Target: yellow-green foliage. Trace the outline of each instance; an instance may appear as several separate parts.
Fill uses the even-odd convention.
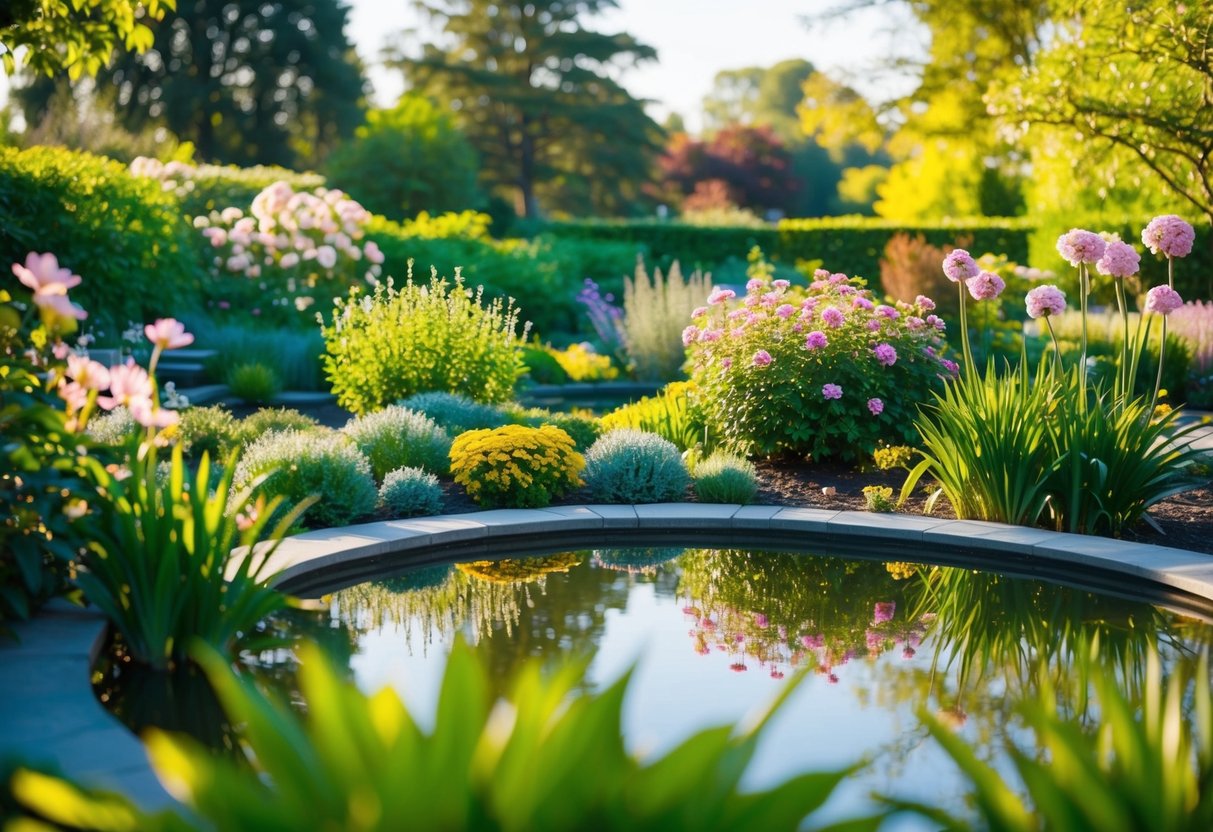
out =
[[[574,442],[568,433],[552,425],[545,425],[537,428],[518,425],[509,425],[499,428],[468,431],[455,439],[450,452],[451,472],[456,480],[478,504],[517,507],[537,507],[548,505],[552,499],[581,484],[580,473],[585,464],[584,457],[575,450]]]
[[[619,374],[618,368],[612,365],[610,356],[596,353],[584,344],[576,343],[563,350],[548,348],[548,352],[552,355],[572,382],[602,381],[616,379]]]
[[[874,512],[891,512],[896,508],[893,499],[893,491],[890,486],[865,486],[862,490],[865,498],[867,510]]]
[[[691,409],[687,393],[690,387],[689,382],[675,382],[667,385],[657,394],[620,407],[600,418],[602,433],[621,428],[628,428],[657,434],[673,443],[681,450],[685,451],[702,442],[706,445],[702,422]]]
[[[704,303],[710,289],[710,279],[697,270],[684,280],[677,260],[664,277],[658,268],[651,279],[642,262],[638,262],[634,277],[625,280],[623,329],[625,347],[636,378],[649,381],[668,381],[678,378],[686,358],[686,349],[681,340],[682,332],[692,316],[691,312]]]

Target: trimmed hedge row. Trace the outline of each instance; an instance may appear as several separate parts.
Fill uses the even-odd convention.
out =
[[[245,168],[233,166],[201,165],[194,169],[188,180],[190,185],[178,188],[177,193],[180,199],[182,211],[188,216],[205,216],[213,210],[222,210],[230,206],[239,207],[247,213],[254,197],[264,189],[278,181],[285,181],[296,191],[307,191],[326,186],[325,178],[317,173],[300,173],[276,166],[260,166]]]

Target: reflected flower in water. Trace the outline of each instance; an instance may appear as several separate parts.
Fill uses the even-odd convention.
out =
[[[891,621],[895,614],[896,606],[895,602],[876,602],[874,608],[873,625],[879,625]]]

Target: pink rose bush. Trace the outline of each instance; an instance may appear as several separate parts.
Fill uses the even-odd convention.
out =
[[[691,357],[696,406],[703,409],[711,431],[739,453],[768,455],[785,454],[823,458],[855,459],[870,453],[880,439],[902,443],[910,437],[915,406],[950,373],[941,358],[943,321],[928,313],[934,304],[923,296],[914,303],[881,304],[861,279],[820,271],[806,290],[760,275],[752,276],[742,297],[717,287],[682,335]]]

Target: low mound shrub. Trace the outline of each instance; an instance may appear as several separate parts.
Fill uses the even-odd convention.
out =
[[[89,420],[85,431],[91,439],[101,444],[111,446],[123,446],[136,434],[143,430],[142,426],[136,421],[127,408],[120,406],[108,412],[102,413]]]
[[[261,405],[270,403],[282,390],[282,380],[273,368],[263,363],[254,361],[239,364],[231,369],[227,376],[227,383],[233,395],[246,402]]]
[[[598,420],[591,416],[557,411],[553,412],[542,408],[529,408],[508,413],[512,422],[533,426],[552,425],[563,430],[571,436],[578,450],[583,452],[598,438],[602,431]]]
[[[694,469],[694,489],[701,503],[732,503],[747,504],[753,501],[758,489],[755,468],[748,460],[731,454],[716,452],[697,464]]]
[[[314,419],[291,408],[263,408],[247,416],[239,422],[234,435],[235,442],[241,446],[247,446],[266,433],[290,431],[306,431],[318,427],[319,423]]]
[[[517,334],[518,310],[498,300],[483,305],[481,290],[467,291],[457,271],[453,284],[434,274],[426,285],[413,282],[411,271],[404,285],[398,289],[390,282],[377,286],[372,296],[360,296],[355,288],[347,299],[337,299],[331,322],[322,326],[326,346],[325,371],[340,405],[358,415],[373,412],[417,393],[430,391],[465,392],[478,401],[497,402],[508,400],[523,369],[521,354],[528,328]]]
[[[188,458],[197,460],[205,453],[212,459],[224,459],[235,444],[239,426],[237,421],[228,410],[220,406],[189,407],[181,412],[178,430],[183,448]]]
[[[576,451],[573,440],[565,430],[549,425],[536,428],[518,425],[508,425],[497,429],[468,431],[455,438],[450,451],[451,471],[456,480],[476,502],[484,505],[518,507],[538,507],[550,504],[551,500],[580,485],[580,473],[585,464],[585,458]]]
[[[247,447],[236,469],[235,484],[237,488],[248,488],[258,477],[265,476],[255,487],[255,493],[271,499],[281,496],[286,506],[294,506],[313,496],[320,498],[303,516],[307,524],[314,527],[344,526],[370,515],[376,507],[378,496],[370,466],[365,456],[344,436],[336,432],[314,429],[307,431],[292,430],[267,432]]]
[[[377,480],[382,480],[392,471],[402,468],[418,468],[431,473],[445,474],[449,467],[450,436],[431,419],[419,412],[394,405],[374,413],[352,419],[342,430],[366,457]]]
[[[416,467],[401,467],[387,473],[379,490],[379,504],[384,511],[397,518],[433,515],[441,513],[443,508],[443,493],[440,483],[434,475]]]
[[[401,406],[424,414],[454,437],[469,430],[497,428],[507,424],[510,420],[503,410],[495,406],[476,402],[466,396],[457,393],[430,392],[413,395],[399,402]]]
[[[609,503],[650,503],[682,500],[691,479],[677,446],[658,435],[634,430],[623,429],[609,432],[598,439],[586,453],[585,482],[594,501]]]

